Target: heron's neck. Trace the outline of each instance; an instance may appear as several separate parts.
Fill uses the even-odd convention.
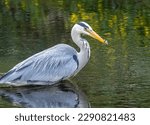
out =
[[[77,33],[76,31],[72,29],[71,34],[72,39],[74,42],[80,49],[81,50],[82,45],[81,40],[84,38],[81,38],[81,34]]]
[[[85,53],[86,55],[88,50],[89,52],[89,57],[90,55],[90,48],[89,44],[86,40],[82,38],[80,33],[76,31],[78,30],[74,29],[77,27],[74,26],[71,31],[71,35],[72,39],[76,45],[80,48],[80,53]]]
[[[72,29],[71,33],[72,39],[75,43],[80,49],[80,52],[78,53],[79,67],[77,71],[78,72],[86,65],[90,57],[90,48],[89,44],[86,40],[81,37],[81,36],[76,30]]]

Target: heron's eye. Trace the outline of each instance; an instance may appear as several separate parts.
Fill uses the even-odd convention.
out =
[[[83,28],[85,29],[83,30],[88,31],[88,28],[86,27]]]
[[[90,32],[90,29],[86,27],[84,27],[84,29],[86,32]]]

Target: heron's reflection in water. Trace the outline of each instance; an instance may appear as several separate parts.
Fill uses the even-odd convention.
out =
[[[29,86],[11,87],[1,87],[0,90],[0,95],[2,98],[7,100],[13,104],[11,105],[13,105],[21,107],[25,107],[42,108],[46,107],[53,108],[78,108],[82,107],[85,108],[89,107],[89,103],[86,98],[83,92],[75,85],[69,81],[64,81],[60,84],[59,84],[52,86]]]

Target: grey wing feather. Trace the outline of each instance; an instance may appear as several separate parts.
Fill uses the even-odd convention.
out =
[[[59,81],[63,79],[65,79],[73,75],[77,68],[78,68],[78,64],[77,53],[75,49],[65,44],[60,44],[53,47],[36,54],[30,57],[17,65],[3,76],[0,79],[0,83],[11,82],[19,81],[20,82],[36,81],[47,82],[51,82],[51,83]]]

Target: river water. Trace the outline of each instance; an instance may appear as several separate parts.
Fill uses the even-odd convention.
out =
[[[150,107],[150,10],[150,4],[149,0],[75,0],[31,0],[33,1],[25,0],[1,0],[0,3],[0,72],[1,74],[6,72],[15,65],[30,56],[36,53],[60,43],[65,43],[74,47],[79,50],[76,45],[72,42],[70,34],[71,29],[74,24],[81,21],[85,21],[101,36],[109,42],[108,46],[101,44],[92,38],[86,37],[90,44],[91,48],[91,57],[89,62],[84,69],[78,73],[75,77],[71,79],[72,83],[78,86],[86,96],[88,101],[92,107]],[[0,107],[13,107],[13,104],[7,99],[0,95]]]

